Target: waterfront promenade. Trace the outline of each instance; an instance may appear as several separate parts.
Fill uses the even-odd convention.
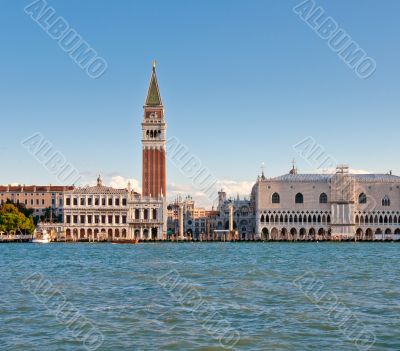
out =
[[[32,235],[28,234],[14,234],[4,233],[0,233],[0,243],[10,243],[15,242],[15,243],[19,242],[23,243],[30,242],[32,239]]]
[[[190,240],[186,239],[182,240],[173,239],[157,240],[140,240],[136,243],[173,243],[177,244],[202,243],[204,244],[209,243],[279,243],[304,243],[341,242],[345,243],[348,242],[391,242],[400,243],[400,238],[392,236],[382,236],[378,238],[359,240],[353,238],[338,240],[325,239],[317,240],[309,239],[283,240],[263,240],[259,239],[241,240],[229,240],[220,238],[218,239]],[[0,243],[28,243],[32,241],[33,237],[32,235],[19,235],[8,234],[4,235],[0,235]],[[51,243],[72,243],[76,244],[83,243],[112,243],[106,238],[101,238],[90,240],[86,239],[82,240],[72,238],[68,239],[62,238],[54,238]],[[122,240],[121,239],[121,244],[127,243]],[[113,241],[113,243],[118,243],[118,241]]]

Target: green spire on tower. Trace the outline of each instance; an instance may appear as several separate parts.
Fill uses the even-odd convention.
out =
[[[162,102],[159,90],[156,74],[156,61],[153,61],[153,67],[151,79],[147,97],[145,105],[148,106],[162,106]]]

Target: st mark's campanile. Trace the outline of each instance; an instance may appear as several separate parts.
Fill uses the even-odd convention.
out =
[[[142,124],[142,196],[161,197],[166,195],[166,132],[167,126],[164,117],[164,108],[162,102],[156,75],[156,66],[154,61],[153,65],[151,78],[147,96],[144,107],[144,116]]]

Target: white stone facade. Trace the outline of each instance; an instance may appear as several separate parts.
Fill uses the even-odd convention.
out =
[[[130,189],[130,185],[125,189],[117,189],[103,185],[100,176],[96,186],[79,188],[64,193],[64,239],[70,241],[116,241],[131,240],[135,239],[140,240],[161,240],[165,237],[164,218],[164,212],[165,203],[164,199],[148,198],[144,197]]]
[[[128,203],[129,198],[128,189],[116,189],[109,187],[103,185],[100,176],[96,186],[79,188],[64,193],[64,225],[65,239],[75,241],[109,241],[129,239],[129,233],[128,214],[129,210]]]
[[[167,221],[166,216],[166,200],[162,197],[157,198],[153,197],[146,197],[136,193],[131,193],[129,200],[129,224],[130,236],[135,239],[144,241],[151,240],[166,240],[166,225]]]
[[[260,177],[253,188],[252,197],[255,203],[255,228],[257,239],[266,240],[345,240],[349,239],[364,240],[400,240],[400,177],[389,174],[349,174],[347,167],[337,168],[336,174],[300,174],[294,169],[288,174],[273,178]]]

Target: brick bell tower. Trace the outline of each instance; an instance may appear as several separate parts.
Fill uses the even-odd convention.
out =
[[[164,118],[164,109],[159,90],[156,73],[156,63],[154,60],[153,65],[151,78],[147,96],[144,107],[144,118],[142,124],[142,187],[142,195],[145,196],[157,197],[166,196],[166,133],[167,125]]]

